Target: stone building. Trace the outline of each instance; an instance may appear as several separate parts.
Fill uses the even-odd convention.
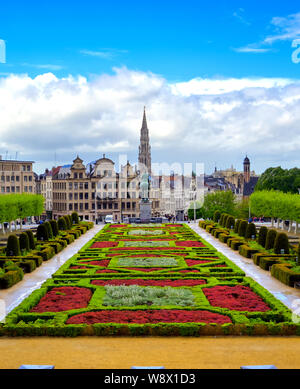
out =
[[[36,192],[35,183],[35,174],[32,169],[34,161],[3,160],[0,155],[0,170],[1,190],[1,194],[24,193],[29,193],[33,194]]]

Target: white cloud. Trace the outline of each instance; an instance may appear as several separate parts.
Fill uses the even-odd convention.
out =
[[[272,51],[272,49],[268,48],[261,48],[251,47],[251,45],[247,46],[238,48],[234,48],[233,50],[240,53],[264,53]]]
[[[97,58],[107,59],[109,60],[117,56],[118,55],[125,53],[127,53],[127,50],[109,49],[102,49],[97,51],[82,49],[84,50],[80,50],[80,54],[82,54],[86,56],[99,57]]]
[[[78,153],[86,163],[99,157],[104,153],[112,159],[119,153],[127,153],[131,162],[136,163],[143,108],[146,104],[153,162],[205,162],[206,171],[211,171],[216,160],[218,167],[222,163],[224,167],[239,163],[241,168],[244,154],[248,152],[257,171],[287,159],[299,164],[300,137],[299,133],[300,111],[300,83],[294,80],[279,78],[206,79],[198,78],[185,82],[169,84],[165,79],[155,74],[120,68],[112,75],[104,74],[90,81],[83,77],[73,77],[59,78],[51,73],[42,74],[34,78],[24,75],[12,75],[0,79],[0,154],[15,155],[17,150],[20,158],[36,160],[36,171],[53,165],[53,157],[56,152],[60,164],[70,163]]]

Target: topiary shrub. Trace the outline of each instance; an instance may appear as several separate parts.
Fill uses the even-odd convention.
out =
[[[60,231],[64,231],[68,229],[67,226],[67,225],[66,221],[64,217],[60,217],[58,220],[58,228]]]
[[[229,229],[232,229],[233,228],[235,224],[235,220],[233,216],[228,216],[227,218],[225,227]]]
[[[79,219],[78,214],[77,212],[73,212],[71,216],[72,220],[72,224],[79,224]],[[214,221],[217,222],[218,222],[219,218],[218,220],[215,220],[215,219],[216,212],[220,213],[219,214],[221,213],[219,212],[220,211],[216,211],[214,216]]]
[[[6,251],[6,256],[20,256],[21,254],[19,240],[15,234],[13,234],[8,237]]]
[[[35,248],[35,241],[33,232],[29,230],[26,230],[25,233],[26,233],[28,237],[30,250],[34,250]]]
[[[239,223],[238,235],[242,237],[245,237],[246,233],[246,229],[247,229],[248,222],[244,220],[241,220],[240,225]]]
[[[51,225],[48,221],[44,223],[45,227],[47,228],[49,239],[53,239],[53,233]]]
[[[245,234],[245,238],[248,239],[254,239],[252,240],[256,239],[257,231],[256,232],[256,227],[254,223],[249,223],[247,226]]]
[[[53,235],[55,237],[59,234],[59,230],[58,225],[56,220],[50,220],[50,222],[48,223],[50,223]]]
[[[50,240],[49,239],[49,236],[47,226],[46,228],[45,223],[42,224],[38,226],[36,234],[37,240],[46,241]]]
[[[265,249],[270,250],[274,248],[275,238],[276,240],[277,231],[272,229],[269,229],[267,233],[266,240]]]
[[[69,219],[69,225],[71,229],[73,225],[72,215],[71,217],[71,215],[67,215],[68,221]]]
[[[224,223],[223,225],[224,221],[224,217],[227,215],[224,213],[222,213],[220,219],[219,220],[219,224],[224,227]]]
[[[19,241],[20,249],[22,250],[29,251],[30,249],[30,245],[28,235],[24,232],[22,233],[21,233],[19,237]]]
[[[277,254],[289,254],[289,244],[288,237],[285,233],[281,232],[282,233],[277,233],[274,243],[274,252]],[[284,252],[281,251],[284,250]]]
[[[262,226],[259,231],[258,238],[258,243],[263,247],[265,247],[266,243],[266,239],[268,231],[268,228],[264,226]]]
[[[67,229],[69,229],[73,226],[72,225],[68,216],[69,215],[66,215],[62,217],[64,218],[66,223]]]
[[[237,219],[239,220],[236,220],[234,227],[234,233],[238,233],[239,226],[241,222],[241,219]]]
[[[225,214],[223,221],[223,227],[225,228],[227,222],[227,218],[228,219],[230,215],[229,214]]]

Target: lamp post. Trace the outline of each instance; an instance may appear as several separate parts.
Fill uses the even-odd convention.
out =
[[[95,204],[95,222],[97,225],[97,189],[95,189],[95,200],[94,198]]]

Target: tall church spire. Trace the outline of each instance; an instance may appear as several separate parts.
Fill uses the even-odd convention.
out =
[[[146,107],[144,107],[143,119],[142,123],[142,127],[140,131],[140,138],[139,155],[138,159],[139,165],[139,169],[140,171],[144,171],[147,169],[148,174],[151,174],[151,149],[149,139],[149,130],[147,126],[146,113]]]

